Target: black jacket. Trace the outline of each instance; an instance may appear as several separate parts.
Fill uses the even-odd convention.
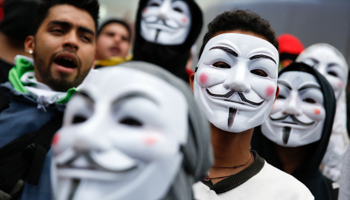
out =
[[[334,199],[333,196],[337,194],[337,190],[333,190],[331,183],[326,177],[324,177],[319,169],[320,165],[326,151],[329,140],[332,130],[333,123],[336,106],[336,102],[333,90],[329,83],[322,75],[312,68],[302,63],[294,63],[279,72],[279,76],[285,72],[290,71],[300,71],[297,65],[305,65],[308,69],[306,72],[314,76],[320,85],[324,98],[324,104],[326,115],[322,135],[320,140],[311,144],[313,151],[309,153],[310,156],[307,161],[303,166],[291,174],[293,176],[306,185],[315,197],[316,200],[327,200]],[[262,134],[260,126],[255,128],[251,144],[251,148],[257,151],[267,162],[283,171],[283,166],[273,146],[273,142],[268,139]]]
[[[186,66],[188,59],[190,55],[190,51],[192,46],[195,42],[201,31],[203,20],[202,13],[200,9],[194,0],[182,0],[187,3],[190,9],[191,13],[191,28],[189,33],[184,43],[179,45],[163,45],[145,41],[141,35],[141,23],[142,11],[146,6],[149,0],[140,0],[137,15],[135,27],[135,39],[133,51],[133,60],[138,61],[143,61],[151,63],[158,65],[174,74],[187,82],[189,82],[188,76],[186,72]]]

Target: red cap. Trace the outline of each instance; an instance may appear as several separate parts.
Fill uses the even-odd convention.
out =
[[[279,44],[279,54],[285,53],[294,54],[299,54],[304,50],[304,46],[303,45],[299,39],[293,35],[289,34],[283,34],[277,37]]]

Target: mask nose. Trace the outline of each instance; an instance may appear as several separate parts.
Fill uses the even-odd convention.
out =
[[[302,113],[300,106],[298,104],[298,96],[295,92],[291,92],[291,94],[287,101],[286,102],[285,106],[283,110],[283,114],[296,115],[301,115]]]
[[[169,2],[170,1],[164,1],[160,7],[159,14],[158,13],[158,18],[166,20],[169,17],[167,17],[169,10],[170,6],[171,6]]]
[[[248,69],[246,65],[242,63],[239,64],[234,66],[232,66],[230,74],[226,80],[224,82],[223,86],[227,89],[229,89],[238,92],[248,92],[251,90],[251,86],[248,79],[247,74],[248,73],[247,71]]]

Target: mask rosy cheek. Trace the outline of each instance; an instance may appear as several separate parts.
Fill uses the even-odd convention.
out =
[[[144,138],[144,143],[148,146],[155,144],[157,142],[157,138],[156,138],[153,136],[146,136],[145,140]]]
[[[272,86],[268,86],[266,90],[266,96],[268,97],[272,97],[270,96],[274,95],[275,91],[275,88]]]
[[[321,113],[320,109],[316,108],[314,110],[314,114],[319,115]]]
[[[343,84],[342,81],[339,81],[338,84],[339,87],[342,87]]]
[[[187,18],[183,17],[182,20],[183,23],[186,23],[187,22]]]
[[[203,85],[205,85],[207,82],[208,81],[208,77],[206,73],[202,73],[199,78],[200,83]]]
[[[56,145],[58,143],[60,136],[60,134],[58,133],[56,133],[53,138],[52,141],[52,145]]]
[[[142,12],[145,13],[147,12],[147,8],[145,8],[145,10],[144,8]]]

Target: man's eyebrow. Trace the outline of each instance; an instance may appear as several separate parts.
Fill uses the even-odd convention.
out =
[[[94,99],[90,96],[92,95],[87,94],[89,93],[83,90],[80,91],[75,94],[78,95],[79,95],[92,102],[93,103],[94,103]]]
[[[260,58],[264,58],[272,60],[276,65],[278,63],[271,57],[266,55],[258,54],[259,55],[255,55],[251,57],[250,56],[250,60],[259,59]]]
[[[298,89],[298,91],[304,90],[309,88],[313,88],[321,90],[320,87],[317,86],[312,84],[308,84],[306,85],[305,85]]]
[[[146,98],[147,99],[151,101],[157,105],[159,105],[158,100],[157,102],[154,98],[147,94],[143,92],[137,92],[139,91],[135,92],[127,93],[128,94],[124,95],[123,96],[118,98],[111,103],[114,104],[115,104],[127,99],[138,97]]]
[[[85,32],[91,34],[93,37],[95,34],[95,32],[88,28],[84,27],[80,27],[82,26],[78,27],[78,31],[83,32]]]
[[[281,80],[277,80],[278,84],[284,85],[286,87],[290,90],[292,90],[291,86],[286,82]]]
[[[238,57],[238,54],[233,50],[229,48],[221,46],[217,46],[213,47],[209,50],[216,49],[220,49],[234,56],[234,57]]]

